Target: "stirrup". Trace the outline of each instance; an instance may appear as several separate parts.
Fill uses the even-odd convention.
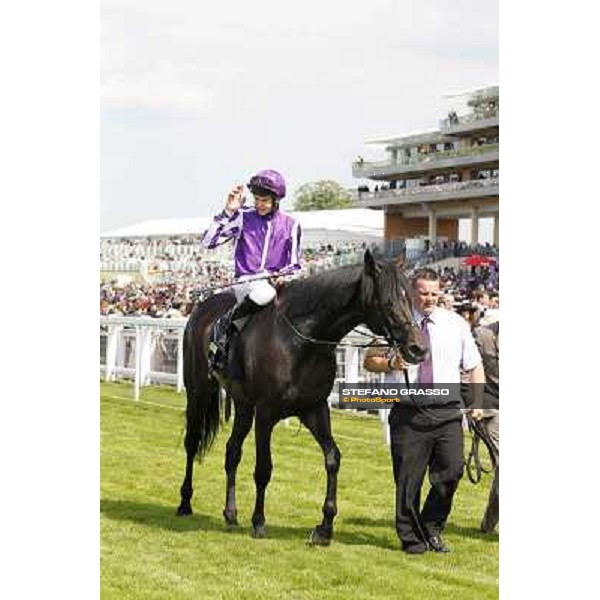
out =
[[[215,371],[224,371],[227,366],[227,360],[228,350],[227,346],[224,347],[217,343],[218,342],[210,341],[208,348],[208,357],[209,369]]]

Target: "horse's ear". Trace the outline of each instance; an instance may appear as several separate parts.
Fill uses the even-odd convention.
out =
[[[367,249],[364,256],[364,264],[365,272],[369,275],[373,277],[377,275],[380,272],[381,268],[377,263],[373,255],[369,249]]]

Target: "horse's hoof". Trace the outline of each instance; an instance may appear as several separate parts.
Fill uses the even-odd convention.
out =
[[[332,534],[328,534],[323,531],[318,525],[309,535],[307,542],[308,545],[313,546],[329,546],[332,538]]]
[[[176,514],[178,516],[189,516],[193,514],[191,506],[188,504],[181,504],[178,508]]]
[[[238,526],[237,513],[227,513],[224,509],[223,514],[225,520],[226,528],[230,529],[234,528]]]
[[[264,526],[253,526],[251,533],[251,536],[255,539],[262,539],[266,537],[266,530]]]
[[[229,519],[225,518],[225,525],[228,530],[232,529],[236,529],[239,525],[237,518]]]

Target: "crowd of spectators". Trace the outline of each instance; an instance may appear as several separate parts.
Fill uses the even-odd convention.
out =
[[[420,267],[428,263],[435,262],[449,258],[466,257],[472,255],[476,255],[488,257],[498,257],[498,248],[490,243],[478,244],[469,244],[463,241],[454,241],[440,241],[430,246],[426,241],[424,254],[419,256]]]
[[[136,282],[131,282],[124,285],[118,285],[115,281],[100,283],[100,315],[130,316],[146,316],[160,318],[187,317],[193,307],[193,292],[196,287],[192,281],[188,285],[179,283],[159,284],[151,284]]]
[[[438,267],[437,271],[440,277],[441,285],[444,292],[439,303],[449,309],[453,309],[462,314],[469,312],[476,313],[481,317],[488,311],[490,316],[497,314],[499,307],[499,269],[498,250],[495,246],[488,244],[467,244],[463,242],[450,241],[439,242],[428,248],[424,254],[410,264],[411,269],[418,268],[450,258],[461,258],[459,265]],[[487,264],[471,265],[465,264],[465,259],[474,255],[482,257]]]
[[[122,285],[108,276],[100,286],[100,315],[168,317],[184,317],[189,315],[195,301],[212,290],[227,287],[233,280],[233,266],[231,260],[216,261],[205,256],[198,256],[192,261],[181,262],[175,261],[166,263],[163,270],[154,272],[150,270],[145,271],[146,281],[131,281]],[[307,276],[323,270],[355,262],[364,252],[367,244],[356,242],[345,242],[337,245],[325,244],[304,248],[303,275]],[[144,245],[131,243],[131,247],[139,249],[138,254]]]
[[[443,267],[437,269],[440,279],[443,293],[438,303],[444,307],[462,314],[467,313],[475,314],[479,317],[497,315],[499,308],[499,269],[496,262],[490,265],[480,266]]]
[[[117,280],[108,278],[100,284],[100,315],[145,316],[160,318],[185,317],[189,315],[196,301],[211,291],[226,287],[233,281],[233,268],[230,260],[216,262],[201,258],[178,270],[166,270],[147,280],[119,284]],[[475,302],[474,295],[478,292],[485,291],[497,309],[498,302],[499,276],[498,264],[496,259],[488,265],[476,266],[443,267],[438,269],[444,290],[443,302],[447,307],[457,309]],[[305,248],[302,275],[306,276],[334,267],[359,262],[367,246],[365,242],[345,242],[340,244],[324,244]],[[446,258],[467,256],[473,254],[491,257],[497,256],[497,249],[489,244],[469,245],[464,242],[440,242],[409,257],[408,268],[417,268]]]

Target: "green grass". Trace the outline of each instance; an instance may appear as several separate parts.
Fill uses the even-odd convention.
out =
[[[321,452],[310,434],[293,419],[275,427],[272,446],[274,469],[266,499],[267,539],[255,540],[248,535],[254,500],[254,433],[248,436],[238,474],[237,490],[239,529],[227,532],[221,517],[225,492],[224,449],[232,423],[226,424],[206,460],[195,468],[193,507],[195,515],[185,518],[175,517],[184,467],[183,433],[185,396],[167,388],[144,388],[140,402],[134,402],[131,384],[101,384],[101,598],[129,599],[236,599],[290,598],[365,599],[384,598],[429,599],[498,598],[498,535],[485,536],[478,531],[490,484],[489,475],[476,487],[464,478],[455,497],[454,507],[444,536],[453,551],[445,555],[408,556],[401,552],[393,525],[394,491],[389,451],[384,442],[378,418],[334,410],[333,433],[343,455],[338,488],[338,514],[333,544],[327,548],[308,547],[305,543],[309,531],[320,521],[326,479]]]

